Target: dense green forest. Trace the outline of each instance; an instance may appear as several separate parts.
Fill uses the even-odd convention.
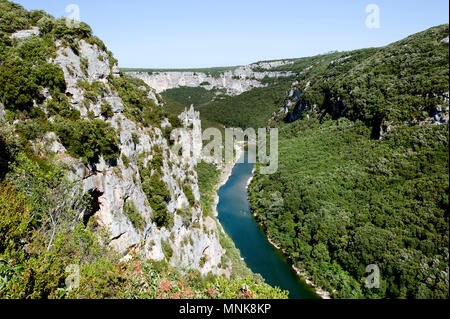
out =
[[[208,91],[202,87],[188,88],[187,87],[170,89],[161,94],[168,100],[168,109],[172,111],[178,111],[193,104],[196,110],[200,111],[200,116],[203,124],[202,128],[222,126],[223,127],[240,127],[244,129],[250,127],[255,128],[266,127],[268,119],[283,106],[286,92],[290,87],[293,78],[281,78],[277,79],[268,79],[269,87],[261,88],[255,88],[236,96],[231,96],[223,94],[216,95],[215,92],[220,92],[220,90],[214,90]]]
[[[297,104],[287,116],[297,113],[292,124],[281,124],[279,147],[279,170],[273,175],[256,174],[249,188],[249,200],[256,218],[270,238],[283,249],[292,262],[336,298],[449,298],[448,271],[449,221],[448,216],[449,184],[449,124],[429,125],[435,121],[432,117],[440,110],[448,113],[448,44],[442,41],[448,34],[448,25],[442,25],[414,35],[385,47],[333,54],[332,62],[323,57],[299,76],[301,96]],[[379,290],[365,288],[366,266],[374,263],[380,268],[381,282]],[[303,59],[279,69],[304,68]],[[391,128],[380,140],[380,129]],[[281,203],[271,199],[282,197]]]
[[[284,128],[281,132],[279,148],[279,169],[275,175],[256,175],[250,186],[249,197],[252,209],[268,236],[284,249],[295,265],[304,270],[319,284],[338,298],[372,297],[377,298],[448,298],[448,246],[449,242],[448,197],[449,178],[448,125],[398,128],[381,141],[370,139],[370,130],[361,122],[354,123],[346,119],[328,121],[321,125],[315,120],[304,119]],[[381,271],[381,289],[369,290],[364,288],[365,269],[368,264],[377,264]],[[272,196],[282,196],[283,205],[274,205]]]

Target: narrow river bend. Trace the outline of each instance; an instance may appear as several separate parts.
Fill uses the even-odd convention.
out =
[[[221,187],[218,193],[219,197],[219,202],[217,207],[219,220],[224,229],[234,242],[236,246],[240,251],[248,267],[255,273],[259,273],[264,278],[266,282],[272,286],[276,286],[289,291],[289,298],[298,299],[316,299],[320,297],[302,280],[298,276],[282,254],[274,247],[270,244],[251,214],[247,196],[247,183],[252,175],[254,164],[248,163],[246,159],[244,163],[237,163],[234,168],[230,177],[226,184]],[[247,157],[247,151],[242,156]]]

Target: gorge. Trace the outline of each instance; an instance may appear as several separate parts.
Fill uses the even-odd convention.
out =
[[[226,184],[219,189],[218,195],[220,199],[217,207],[219,220],[222,225],[240,251],[242,257],[248,266],[252,271],[261,275],[268,284],[279,287],[289,291],[289,298],[300,299],[313,299],[318,298],[313,289],[304,280],[299,278],[297,274],[285,258],[266,238],[251,215],[249,204],[247,198],[247,185],[253,173],[254,164],[248,162],[248,150],[241,155],[246,160],[242,163],[237,163],[234,167],[232,172]]]
[[[91,298],[234,299],[338,298],[347,299],[448,299],[449,269],[449,171],[449,63],[448,24],[438,25],[382,47],[326,53],[308,57],[255,62],[249,65],[198,69],[121,69],[114,55],[85,22],[72,24],[39,10],[28,10],[7,0],[0,0],[0,298],[48,298],[87,299]],[[248,157],[244,142],[233,145],[237,157],[230,164],[202,153],[202,133],[210,127],[219,132],[236,127],[278,131],[278,170],[265,175],[259,168],[265,163],[236,163],[239,157]],[[379,289],[366,286],[367,265],[380,267]],[[68,272],[77,269],[77,285],[67,285]],[[180,155],[177,145],[189,150]]]

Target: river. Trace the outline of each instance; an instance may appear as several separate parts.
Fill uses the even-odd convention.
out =
[[[232,173],[226,184],[221,187],[218,192],[219,200],[217,208],[219,220],[227,234],[230,236],[239,250],[247,265],[254,273],[259,273],[264,278],[266,282],[272,286],[276,286],[289,291],[289,298],[296,299],[315,299],[320,298],[315,292],[313,288],[309,287],[296,273],[281,252],[277,250],[274,246],[270,244],[251,214],[247,196],[247,182],[251,178],[254,164],[248,163],[246,159],[244,163],[237,163],[233,169]],[[247,151],[242,156],[247,157]]]

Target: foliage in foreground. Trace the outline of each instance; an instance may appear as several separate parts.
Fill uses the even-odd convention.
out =
[[[223,277],[211,276],[202,276],[196,271],[181,271],[173,269],[163,262],[159,263],[145,260],[138,256],[127,262],[121,262],[119,255],[103,244],[108,242],[108,236],[92,219],[87,221],[82,217],[90,213],[91,201],[89,196],[77,192],[77,185],[65,179],[63,168],[47,160],[39,164],[20,152],[11,171],[0,185],[0,298],[286,298],[287,294],[251,277],[234,278],[230,280]],[[68,289],[65,284],[69,276],[73,274],[66,266],[78,265],[80,277],[78,288]],[[142,222],[131,215],[134,221],[140,225]]]

